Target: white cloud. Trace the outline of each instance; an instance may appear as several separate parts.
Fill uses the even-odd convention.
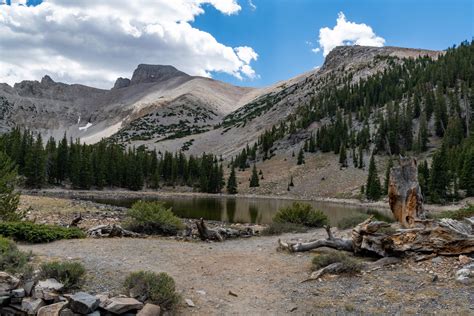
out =
[[[347,21],[343,12],[340,12],[337,19],[337,22],[333,29],[326,27],[320,29],[319,34],[319,42],[320,46],[323,50],[323,55],[326,56],[331,50],[337,46],[346,45],[352,45],[373,46],[380,47],[384,45],[385,39],[376,35],[370,26],[363,23],[359,24],[354,22]]]
[[[0,13],[0,82],[14,83],[26,79],[38,79],[47,73],[56,81],[75,82],[102,87],[110,88],[117,77],[130,77],[132,71],[139,63],[160,64],[170,64],[192,75],[210,76],[211,72],[224,72],[239,78],[245,77],[254,78],[256,75],[250,63],[259,57],[251,47],[245,46],[233,48],[219,42],[210,34],[194,27],[190,24],[196,16],[204,13],[205,4],[211,5],[225,15],[237,14],[241,8],[236,0],[127,0],[95,0],[91,1],[69,0],[47,0],[35,7],[20,6],[21,0],[9,6],[1,5]]]
[[[251,10],[255,11],[257,8],[257,7],[253,2],[252,0],[248,0],[248,3],[251,9]]]
[[[318,47],[319,48],[314,48],[310,50],[314,53],[319,53],[320,52],[320,48]]]

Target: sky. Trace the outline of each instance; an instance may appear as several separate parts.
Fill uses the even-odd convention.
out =
[[[339,45],[395,46],[441,50],[473,38],[474,1],[468,0],[234,0],[0,0],[0,81],[11,85],[22,80],[40,80],[46,73],[56,81],[84,84],[109,89],[117,77],[129,77],[139,63],[169,64],[192,75],[206,76],[238,85],[260,87],[293,77],[322,65],[329,51]]]

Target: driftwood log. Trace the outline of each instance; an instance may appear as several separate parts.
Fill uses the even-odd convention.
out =
[[[88,237],[95,238],[102,238],[125,237],[136,237],[134,238],[146,237],[146,235],[141,234],[130,231],[123,229],[120,225],[114,224],[110,224],[108,225],[100,225],[89,229],[86,233]]]
[[[381,229],[390,225],[384,222],[378,221],[374,221],[370,218],[355,227],[352,231],[351,239],[337,238],[333,237],[330,229],[326,229],[328,235],[328,239],[310,241],[305,243],[290,243],[279,240],[279,248],[288,250],[291,252],[300,252],[325,247],[348,251],[358,254],[376,255],[381,257],[400,256],[412,254],[424,254],[451,255],[468,254],[474,252],[474,233],[471,224],[468,220],[462,221],[458,221],[450,219],[443,219],[439,221],[426,220],[423,227],[419,227],[407,229],[400,229],[389,232],[380,232]]]
[[[217,241],[223,241],[230,238],[246,238],[256,235],[253,229],[249,227],[242,229],[237,229],[226,227],[217,227],[213,229],[208,228],[206,224],[202,218],[199,220],[195,221],[196,226],[198,233],[200,239],[204,241],[208,240]]]
[[[327,247],[341,250],[350,251],[356,254],[366,254],[384,257],[396,256],[433,254],[438,255],[450,255],[469,254],[474,252],[474,217],[469,218],[459,221],[451,219],[431,220],[425,219],[425,211],[423,205],[423,197],[418,183],[416,161],[408,158],[401,158],[399,167],[392,168],[390,174],[389,201],[391,209],[395,218],[399,223],[400,229],[384,229],[392,225],[381,221],[374,221],[371,217],[354,227],[351,234],[351,239],[336,238],[332,235],[330,227],[325,227],[329,238],[321,240],[315,240],[303,243],[290,243],[279,240],[279,248],[295,252],[306,251],[322,247]]]

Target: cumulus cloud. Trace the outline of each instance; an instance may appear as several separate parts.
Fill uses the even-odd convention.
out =
[[[111,87],[115,79],[120,76],[129,76],[138,63],[161,64],[170,64],[192,75],[210,76],[214,72],[224,72],[239,78],[253,78],[257,75],[250,64],[259,57],[251,47],[243,46],[234,48],[219,42],[210,34],[191,25],[196,16],[204,13],[205,5],[211,5],[223,14],[228,15],[236,14],[242,9],[236,0],[116,0],[112,1],[106,0],[81,1],[77,0],[45,0],[37,6],[26,6],[23,0],[13,0],[11,5],[2,5],[0,11],[0,82],[14,83],[26,79],[39,79],[45,74],[50,74],[53,79],[68,82],[75,82],[107,88]]]
[[[319,44],[323,51],[323,55],[326,56],[331,50],[337,46],[346,45],[352,45],[373,46],[380,47],[384,45],[385,39],[376,35],[372,28],[366,24],[362,23],[360,24],[346,20],[344,13],[339,12],[336,24],[332,29],[328,27],[321,28],[319,32]],[[320,50],[313,49],[316,54]]]

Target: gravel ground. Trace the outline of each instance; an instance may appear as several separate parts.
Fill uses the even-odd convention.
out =
[[[191,299],[197,307],[180,306],[177,311],[181,314],[220,315],[278,315],[291,313],[297,315],[371,314],[375,315],[398,314],[423,314],[474,315],[474,289],[456,283],[453,276],[459,265],[456,257],[433,259],[418,263],[406,260],[402,264],[352,276],[327,276],[317,281],[300,283],[309,276],[312,253],[291,254],[276,251],[278,237],[255,237],[248,239],[231,240],[221,243],[187,242],[173,240],[168,238],[128,239],[100,239],[66,240],[48,244],[20,246],[24,250],[30,250],[38,255],[37,260],[64,259],[78,259],[84,263],[90,274],[84,288],[95,292],[110,291],[119,292],[121,283],[128,272],[139,270],[165,271],[173,276],[183,297]],[[323,229],[308,233],[283,235],[283,239],[306,239],[326,237]],[[347,231],[335,235],[348,235]],[[229,295],[229,291],[235,293],[237,297]],[[432,280],[437,274],[437,281]]]

